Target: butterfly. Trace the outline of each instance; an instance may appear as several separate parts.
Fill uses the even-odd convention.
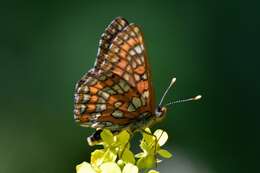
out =
[[[162,98],[159,107],[155,105],[154,91],[151,79],[151,72],[145,47],[143,35],[139,26],[133,23],[129,24],[127,20],[121,17],[117,17],[111,22],[102,35],[100,41],[96,60],[93,68],[88,71],[77,83],[75,88],[74,103],[74,117],[75,121],[80,123],[81,126],[95,128],[96,132],[88,138],[89,145],[100,139],[100,134],[103,128],[109,129],[113,132],[117,132],[126,129],[132,132],[148,127],[162,119],[166,112],[166,106],[162,106],[162,101],[171,86],[172,86],[176,79],[174,78]],[[199,99],[194,97],[192,100]]]

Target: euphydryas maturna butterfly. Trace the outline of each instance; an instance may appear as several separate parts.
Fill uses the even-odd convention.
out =
[[[174,78],[161,99],[160,103],[156,108],[153,87],[151,81],[151,73],[144,44],[144,39],[139,27],[135,24],[129,24],[123,17],[116,17],[106,29],[101,38],[94,68],[90,69],[80,80],[76,85],[74,101],[74,119],[83,126],[95,128],[96,132],[92,136],[88,138],[90,144],[100,139],[100,133],[103,128],[108,128],[113,132],[117,132],[123,129],[133,132],[150,126],[164,117],[167,106],[175,102],[171,102],[162,106],[162,102],[166,94],[177,78]],[[179,101],[180,102],[200,99],[200,95],[193,98]]]

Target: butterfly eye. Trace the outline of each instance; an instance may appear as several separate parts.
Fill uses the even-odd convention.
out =
[[[161,107],[157,107],[155,111],[155,113],[156,117],[160,117],[162,114],[162,108]]]

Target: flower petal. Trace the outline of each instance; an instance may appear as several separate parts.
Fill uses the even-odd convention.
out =
[[[128,165],[127,163],[123,169],[122,173],[138,173],[138,167],[132,164],[128,163]]]
[[[82,162],[82,163],[76,166],[76,172],[79,173],[97,173],[95,171],[90,164],[86,162]]]
[[[166,142],[168,139],[168,134],[164,131],[160,129],[157,129],[154,133],[154,134],[156,137],[158,141],[158,144],[161,146],[163,146]]]
[[[102,164],[100,167],[101,172],[104,173],[121,173],[121,169],[120,168],[116,163],[112,162],[109,162]]]

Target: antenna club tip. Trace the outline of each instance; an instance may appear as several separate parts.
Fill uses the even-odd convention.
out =
[[[202,95],[196,95],[198,96],[194,97],[194,100],[198,100],[202,98]]]
[[[176,82],[176,78],[174,78],[176,77],[172,78],[171,83],[171,85],[175,83]]]

